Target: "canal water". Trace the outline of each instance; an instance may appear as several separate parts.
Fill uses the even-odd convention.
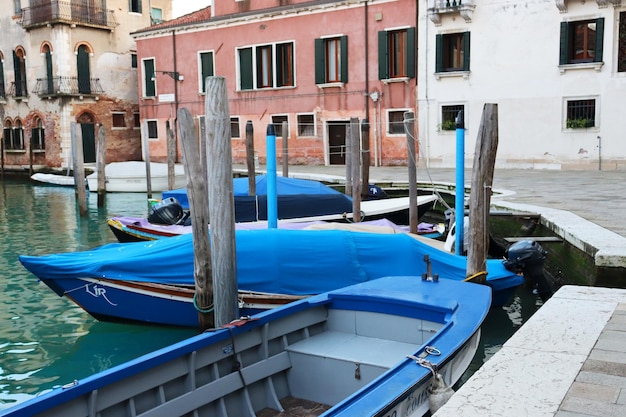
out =
[[[54,388],[88,376],[196,334],[195,329],[105,323],[97,321],[67,299],[59,297],[22,267],[18,260],[20,254],[36,255],[85,250],[116,241],[106,222],[107,218],[118,215],[146,217],[147,211],[147,197],[145,193],[107,193],[105,206],[97,208],[97,194],[87,193],[87,214],[80,217],[73,188],[67,187],[38,185],[27,180],[3,178],[0,182],[0,411]],[[462,381],[464,381],[503,345],[505,341],[537,310],[538,302],[536,297],[521,288],[506,307],[491,310],[483,329],[483,337],[474,361]]]

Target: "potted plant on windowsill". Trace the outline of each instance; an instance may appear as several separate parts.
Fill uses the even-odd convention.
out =
[[[441,124],[441,130],[446,131],[456,130],[456,124],[454,120],[443,120]]]
[[[594,127],[594,122],[592,119],[584,118],[579,118],[577,119],[567,119],[566,122],[566,127],[570,129],[581,129],[585,128]]]

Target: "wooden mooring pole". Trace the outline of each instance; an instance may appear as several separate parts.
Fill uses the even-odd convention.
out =
[[[175,136],[175,132],[171,129],[169,119],[166,123],[167,147],[167,156],[168,178],[168,187],[170,190],[175,188],[175,167],[177,152],[176,140]]]
[[[224,77],[207,77],[206,82],[205,117],[207,141],[207,147],[206,158],[209,163],[208,176],[209,215],[211,222],[211,243],[215,314],[215,326],[223,326],[238,317],[238,297],[235,237],[235,226],[232,161],[230,117],[226,80]]]
[[[74,173],[75,185],[75,191],[78,202],[80,216],[84,216],[87,214],[85,182],[84,159],[82,137],[82,129],[81,124],[73,122],[72,121],[70,129],[71,144],[73,152]]]
[[[96,166],[97,172],[97,207],[104,207],[106,196],[106,174],[105,170],[106,164],[106,135],[104,126],[100,125],[98,129]]]
[[[475,282],[486,283],[486,263],[489,240],[489,215],[494,171],[498,142],[498,111],[497,104],[488,103],[484,105],[475,148],[470,197],[469,217],[470,221],[468,241],[469,245],[467,260],[467,277]]]
[[[194,278],[195,288],[194,305],[198,312],[200,332],[215,327],[213,310],[214,304],[210,245],[208,228],[209,214],[207,179],[203,165],[206,165],[206,155],[199,152],[196,130],[192,116],[187,108],[181,108],[178,112],[178,127],[184,159],[186,175],[186,185],[192,223],[194,258]]]
[[[351,171],[350,176],[352,180],[352,185],[351,189],[353,202],[353,222],[361,222],[361,192],[362,186],[361,182],[360,139],[359,119],[353,116],[350,120],[350,135],[347,139],[350,144],[350,153],[346,157],[350,159],[351,163]]]
[[[416,154],[415,135],[415,116],[413,112],[404,112],[404,125],[407,143],[407,158],[409,194],[409,219],[410,233],[416,234],[418,230],[418,219],[417,196]]]
[[[142,145],[143,155],[145,163],[146,181],[147,198],[150,199],[152,198],[151,177],[150,154],[149,147],[149,132],[147,122],[146,120],[141,127]]]
[[[252,196],[256,195],[256,167],[254,155],[254,132],[252,120],[248,120],[246,124],[246,139],[245,143],[246,149],[246,159],[248,178],[248,195]]]

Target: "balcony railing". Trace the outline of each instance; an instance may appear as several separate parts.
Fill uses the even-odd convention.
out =
[[[58,24],[78,25],[113,30],[118,24],[115,18],[114,10],[106,10],[106,0],[100,0],[101,7],[95,7],[89,4],[78,4],[68,1],[59,1],[53,0],[46,3],[22,9],[20,23],[25,30],[49,25]]]
[[[91,78],[87,80],[83,80],[76,77],[59,76],[48,78],[39,78],[33,91],[34,93],[41,97],[49,97],[72,96],[76,97],[83,96],[97,96],[103,94],[103,90],[101,86],[98,78]]]
[[[15,82],[11,82],[11,84],[7,93],[8,96],[12,96],[16,99],[20,99],[28,97],[28,93],[27,86],[25,81],[22,81],[17,83]]]
[[[441,18],[443,14],[453,14],[460,15],[467,23],[471,22],[472,15],[475,8],[475,0],[428,0],[428,15],[431,21],[437,25],[441,25]]]

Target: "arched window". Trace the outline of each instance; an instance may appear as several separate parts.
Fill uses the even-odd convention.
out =
[[[23,49],[20,47],[13,51],[14,69],[14,85],[15,97],[26,97],[28,94],[26,72],[25,54]]]
[[[89,50],[86,45],[79,45],[77,52],[77,62],[78,84],[79,93],[84,94],[90,94],[91,92],[90,77],[91,79],[90,73]]]
[[[15,123],[13,131],[13,149],[19,150],[23,150],[25,149],[24,144],[24,130],[23,128],[22,123],[19,119],[15,121]]]
[[[34,122],[34,126],[31,131],[31,149],[40,151],[45,150],[45,133],[42,121],[40,117],[35,117],[33,121]]]
[[[52,53],[49,45],[45,44],[42,49],[44,57],[45,63],[44,61],[46,73],[45,79],[46,81],[46,94],[54,94],[54,83],[53,72],[52,57]]]
[[[8,150],[12,149],[12,139],[13,133],[12,124],[10,120],[6,120],[4,123],[3,135],[4,145],[4,149]]]
[[[0,99],[2,99],[6,98],[6,93],[4,77],[4,57],[2,53],[0,51]]]

